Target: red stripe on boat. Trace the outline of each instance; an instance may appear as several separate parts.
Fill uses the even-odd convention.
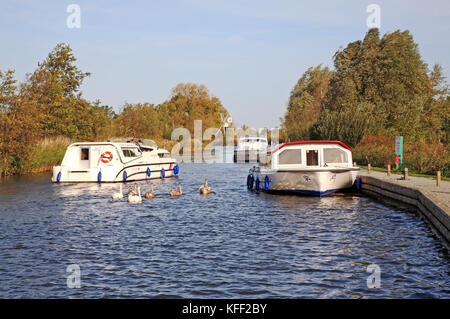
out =
[[[305,144],[320,144],[320,143],[324,144],[328,143],[329,144],[338,144],[351,151],[350,147],[349,147],[345,144],[339,141],[325,141],[320,140],[316,141],[305,141],[289,142],[285,143],[272,152],[273,153],[288,145]]]

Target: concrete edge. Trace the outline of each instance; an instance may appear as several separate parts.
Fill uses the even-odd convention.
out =
[[[430,225],[435,233],[444,240],[447,245],[450,243],[450,210],[446,204],[441,202],[433,195],[423,190],[396,184],[369,176],[361,176],[361,188],[362,192],[370,196],[382,199],[389,199],[391,203],[402,208],[408,208],[413,209],[421,214]]]

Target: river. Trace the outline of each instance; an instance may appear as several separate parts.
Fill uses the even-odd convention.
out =
[[[133,206],[125,201],[111,201],[111,194],[118,191],[118,184],[51,184],[49,174],[12,177],[0,183],[0,298],[298,298],[450,298],[450,253],[421,218],[414,213],[386,206],[369,198],[354,195],[321,197],[308,197],[256,194],[246,189],[246,177],[250,165],[226,164],[181,164],[179,179],[153,180],[156,197]],[[369,265],[379,266],[378,286],[369,288],[368,278],[375,274],[366,270]],[[67,278],[74,275],[71,264],[80,270],[80,288],[69,287]],[[214,194],[202,197],[197,190],[206,176]],[[183,197],[170,198],[167,191],[182,181]],[[149,183],[140,181],[143,191],[148,191]]]

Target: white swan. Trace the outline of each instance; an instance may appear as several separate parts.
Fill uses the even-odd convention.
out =
[[[112,195],[112,199],[115,200],[123,199],[123,196],[122,183],[120,183],[120,191],[117,193],[113,193]]]
[[[140,185],[137,189],[138,193],[138,195],[134,195],[130,194],[128,197],[128,202],[131,203],[135,204],[136,203],[140,203],[142,202],[141,191]]]

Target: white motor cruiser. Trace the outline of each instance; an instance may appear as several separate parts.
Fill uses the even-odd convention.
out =
[[[63,160],[60,166],[53,166],[52,182],[116,182],[135,181],[149,179],[172,177],[178,174],[179,168],[175,159],[171,158],[170,154],[167,150],[159,149],[153,141],[150,143],[142,143],[142,139],[137,141],[133,139],[127,142],[91,142],[73,143],[67,149]]]
[[[241,137],[238,141],[237,147],[234,152],[233,162],[238,163],[252,162],[256,163],[258,162],[267,163],[267,153],[268,143],[267,138],[263,137],[253,136],[248,137]]]
[[[247,179],[247,184],[248,188],[262,191],[278,193],[284,192],[311,195],[323,195],[352,187],[357,177],[359,171],[359,167],[353,167],[351,149],[346,145],[339,141],[301,141],[285,143],[272,151],[270,168],[258,167],[253,167],[249,172]]]

